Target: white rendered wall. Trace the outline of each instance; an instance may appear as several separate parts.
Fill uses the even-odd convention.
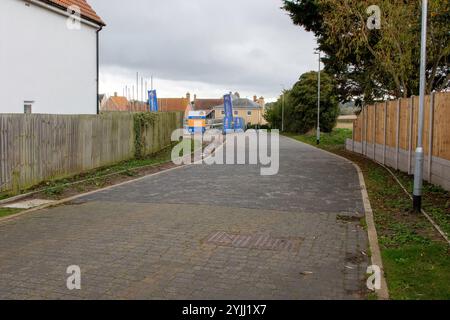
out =
[[[80,30],[71,30],[66,27],[67,17],[35,5],[26,6],[24,0],[0,0],[0,113],[24,113],[24,100],[35,100],[31,113],[72,114],[95,114],[97,110],[96,101],[97,97],[96,72],[96,29],[83,23]]]

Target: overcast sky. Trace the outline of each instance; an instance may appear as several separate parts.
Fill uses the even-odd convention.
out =
[[[282,0],[88,0],[107,25],[100,35],[101,60],[100,71],[101,91],[111,95],[115,90],[122,95],[124,85],[136,83],[136,70],[147,78],[154,75],[154,85],[160,97],[180,97],[189,91],[192,95],[196,93],[198,97],[219,97],[230,91],[239,91],[243,97],[251,97],[255,94],[272,99],[280,93],[282,85],[289,88],[303,72],[317,69],[317,56],[313,55],[316,42],[313,35],[294,25],[286,13],[280,9]]]

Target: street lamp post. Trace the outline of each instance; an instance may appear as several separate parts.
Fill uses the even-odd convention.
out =
[[[321,53],[319,52],[315,53],[318,54],[319,58],[318,78],[318,100],[317,119],[317,145],[321,144],[320,143],[321,134],[320,129],[320,109],[321,89]]]
[[[282,126],[281,131],[284,132],[284,117],[285,101],[285,89],[283,85],[282,86]]]
[[[420,75],[420,97],[418,123],[418,140],[415,155],[415,170],[414,181],[413,206],[415,211],[420,212],[422,207],[423,172],[424,157],[423,142],[424,114],[425,97],[426,77],[426,62],[427,58],[426,54],[427,28],[428,0],[422,0],[422,9],[421,52]]]

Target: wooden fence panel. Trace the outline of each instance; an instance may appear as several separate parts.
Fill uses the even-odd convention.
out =
[[[390,147],[395,148],[397,144],[397,105],[398,105],[397,101],[389,101],[387,107],[387,124],[386,133],[387,131],[386,140],[386,145]]]
[[[400,131],[399,129],[400,137],[399,136],[400,144],[400,148],[406,150],[408,149],[409,141],[409,136],[408,132],[409,128],[409,119],[410,103],[410,99],[402,99],[400,103]]]
[[[385,113],[384,111],[385,107],[385,103],[381,103],[377,105],[376,112],[376,133],[375,135],[377,144],[384,144],[384,130],[385,122],[384,124],[385,117]]]
[[[433,151],[433,155],[437,157],[445,159],[450,160],[450,93],[437,93],[435,96],[434,126]]]
[[[370,157],[388,164],[396,168],[412,174],[414,163],[414,155],[418,138],[418,127],[419,97],[414,97],[367,106],[354,122],[354,135],[353,142],[347,146]],[[425,179],[431,182],[439,184],[450,190],[450,93],[437,93],[426,97],[424,108],[424,118],[423,145],[425,157],[424,169]],[[378,146],[374,148],[374,139]]]
[[[46,180],[74,175],[83,171],[113,164],[134,157],[135,147],[134,117],[132,113],[106,113],[99,116],[77,115],[43,115],[5,114],[0,116],[0,192],[7,191],[13,193]],[[145,148],[148,154],[156,152],[169,145],[172,131],[182,127],[182,113],[157,113],[155,124],[148,130]]]
[[[363,127],[362,124],[363,122],[362,111],[361,114],[354,122],[354,127],[353,131],[354,137],[354,141],[361,142],[362,140]]]

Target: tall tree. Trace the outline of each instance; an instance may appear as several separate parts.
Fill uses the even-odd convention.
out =
[[[309,72],[302,75],[297,83],[290,90],[286,90],[276,103],[272,104],[267,111],[265,118],[270,123],[272,128],[281,128],[281,119],[283,103],[285,109],[284,114],[285,126],[285,130],[291,132],[304,133],[316,128],[317,110],[317,87],[318,81],[317,72]],[[324,132],[331,132],[335,126],[339,111],[338,101],[335,89],[335,83],[332,77],[321,71],[321,96],[320,125]]]
[[[319,49],[325,52],[327,56],[323,61],[329,74],[333,74],[338,84],[339,100],[359,99],[369,102],[389,96],[399,97],[417,94],[419,85],[420,22],[421,12],[421,1],[357,0],[284,0],[284,9],[288,11],[294,23],[303,26],[306,30],[314,32],[318,39]],[[449,75],[450,39],[449,27],[450,3],[445,0],[430,0],[430,9],[427,75],[427,91],[440,90],[450,87]],[[367,10],[373,4],[378,5],[381,10],[381,29],[368,29],[367,24],[369,17]]]

